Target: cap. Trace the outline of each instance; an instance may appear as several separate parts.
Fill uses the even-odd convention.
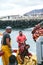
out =
[[[11,26],[7,26],[6,29],[12,29],[12,27]]]

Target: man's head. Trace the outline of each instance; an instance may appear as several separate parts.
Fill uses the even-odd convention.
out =
[[[22,36],[23,32],[22,34],[22,31],[19,31],[19,35]]]
[[[8,26],[6,28],[6,32],[9,33],[11,33],[12,29],[12,27]]]
[[[9,65],[18,65],[18,62],[15,56],[16,55],[11,55],[9,58]]]

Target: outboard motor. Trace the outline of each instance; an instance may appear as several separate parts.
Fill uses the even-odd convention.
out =
[[[37,44],[36,42],[36,47],[37,59],[39,65],[41,65],[43,61],[43,36],[41,36],[36,40]]]

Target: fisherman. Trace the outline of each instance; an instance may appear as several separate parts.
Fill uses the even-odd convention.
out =
[[[10,37],[9,33],[10,34],[12,30],[12,27],[8,26],[7,25],[5,32],[4,31],[3,36],[6,34],[8,34]],[[3,38],[2,36],[2,40],[1,42],[3,45]]]
[[[22,32],[23,31],[19,31],[19,35],[17,37],[18,46],[19,48],[22,44],[26,43],[27,38],[26,37]]]
[[[12,53],[11,46],[10,42],[11,40],[10,36],[7,34],[6,33],[3,37],[3,43],[1,49],[4,53],[2,56],[3,65],[8,65],[9,63],[9,57],[10,57]]]
[[[31,46],[27,44],[23,47],[25,48],[21,51],[20,49],[21,54],[20,52],[20,55],[21,57],[24,62],[24,57],[26,56],[30,57],[28,56],[32,56],[31,52],[30,54],[28,50],[30,47]],[[22,48],[21,47],[21,49],[22,49]]]
[[[29,56],[28,57],[32,56],[32,54],[28,52],[28,50],[30,47],[30,45],[26,44],[27,45],[23,45],[19,48],[19,52],[17,58],[19,63],[23,64],[24,62],[24,60],[25,56]]]
[[[15,55],[11,55],[9,58],[9,65],[18,65],[18,62]]]

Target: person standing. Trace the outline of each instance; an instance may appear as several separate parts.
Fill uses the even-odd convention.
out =
[[[4,33],[3,32],[3,37],[4,35],[8,34],[10,36],[11,31],[12,33],[12,27],[8,26],[7,26]],[[2,40],[1,42],[3,45],[3,38],[2,36]]]
[[[11,40],[10,36],[7,34],[6,33],[3,37],[3,43],[1,49],[2,50],[4,54],[2,55],[2,59],[3,65],[8,65],[9,63],[9,57],[10,57],[12,53],[11,46],[10,42]]]
[[[18,34],[17,39],[18,46],[19,48],[22,44],[26,43],[27,38],[26,37],[21,30],[20,32],[19,30],[19,36]]]

